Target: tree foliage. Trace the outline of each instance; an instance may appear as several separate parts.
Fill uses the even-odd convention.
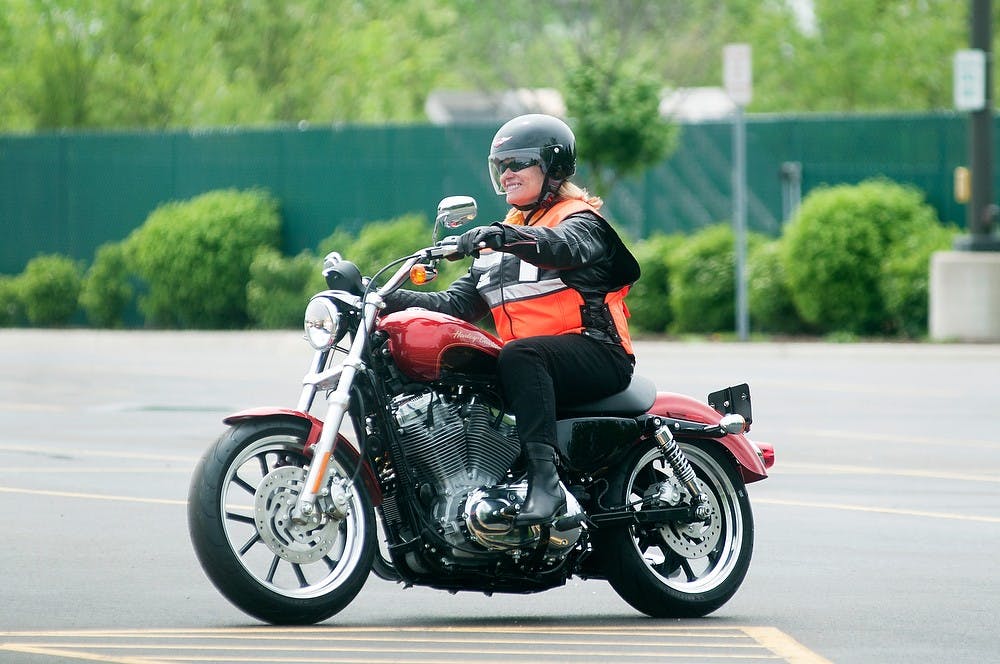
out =
[[[676,148],[678,127],[660,116],[658,88],[655,80],[644,74],[624,75],[609,71],[596,63],[576,68],[569,82],[570,95],[567,106],[570,113],[576,120],[575,129],[579,153],[592,170],[595,191],[606,197],[620,178],[642,171],[666,158]]]
[[[6,92],[0,102],[0,130],[39,130],[70,127],[170,127],[287,122],[410,121],[423,117],[423,103],[429,91],[454,79],[443,48],[458,18],[449,4],[428,0],[214,0],[10,0],[0,18],[0,80]]]
[[[749,42],[754,50],[754,98],[750,111],[783,112],[812,111],[929,110],[951,107],[951,61],[954,51],[968,45],[968,2],[951,0],[817,0],[793,3],[786,0],[557,0],[541,3],[506,3],[463,0],[149,0],[5,0],[0,27],[0,131],[101,127],[166,127],[293,122],[407,122],[424,120],[424,100],[437,88],[490,91],[523,87],[547,87],[573,94],[572,80],[586,70],[607,80],[666,88],[721,85],[721,46],[732,41]],[[805,18],[792,9],[812,6],[813,12]]]

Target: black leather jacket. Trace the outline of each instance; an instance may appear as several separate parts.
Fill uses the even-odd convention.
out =
[[[448,314],[472,322],[480,320],[504,299],[516,297],[516,284],[523,282],[524,262],[536,268],[535,282],[555,277],[580,293],[585,303],[584,319],[585,333],[602,341],[617,342],[616,334],[603,300],[606,295],[634,282],[640,275],[639,265],[610,224],[596,213],[580,212],[571,215],[555,226],[545,227],[493,224],[504,231],[504,246],[500,252],[484,253],[474,261],[468,273],[456,280],[443,292],[422,292],[399,290],[388,297],[385,314],[411,307],[420,307]]]

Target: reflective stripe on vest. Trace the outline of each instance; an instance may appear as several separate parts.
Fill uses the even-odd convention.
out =
[[[477,266],[489,269],[484,273],[477,288],[491,309],[498,335],[504,342],[529,336],[581,333],[585,330],[582,319],[581,311],[584,301],[580,293],[563,282],[556,270],[542,270],[509,254],[495,253],[483,253]],[[604,301],[608,306],[617,332],[627,353],[633,354],[627,323],[628,313],[623,300],[630,289],[626,286],[605,296]],[[582,200],[571,199],[557,202],[531,225],[546,227],[554,227],[573,214],[585,211],[596,213],[595,209]],[[517,264],[516,278],[513,268]]]

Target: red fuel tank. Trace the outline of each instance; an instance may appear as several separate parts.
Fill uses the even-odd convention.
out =
[[[420,381],[436,381],[452,373],[459,373],[481,378],[489,378],[496,375],[496,361],[503,343],[496,337],[469,323],[451,316],[426,310],[410,309],[383,316],[377,323],[377,327],[389,335],[388,347],[399,369],[410,378]]]

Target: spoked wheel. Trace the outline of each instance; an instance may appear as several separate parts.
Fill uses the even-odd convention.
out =
[[[750,505],[743,481],[731,457],[719,446],[708,443],[683,443],[679,444],[695,472],[699,486],[708,498],[711,514],[704,520],[650,524],[641,523],[597,534],[609,581],[619,595],[635,608],[652,617],[701,617],[717,609],[733,596],[746,575],[752,554],[754,530]],[[610,479],[609,497],[636,510],[665,507],[664,498],[688,504],[691,498],[676,480],[658,448],[651,443],[638,449],[615,477]]]
[[[233,603],[247,613],[267,622],[281,624],[310,624],[327,619],[347,606],[361,589],[371,568],[375,545],[375,524],[371,500],[361,479],[352,483],[355,467],[350,457],[339,444],[331,460],[332,476],[330,498],[324,507],[331,516],[317,523],[298,525],[289,516],[305,482],[307,460],[303,452],[309,424],[298,420],[267,420],[242,422],[225,433],[199,462],[192,480],[188,509],[190,534],[200,562],[215,586]]]

